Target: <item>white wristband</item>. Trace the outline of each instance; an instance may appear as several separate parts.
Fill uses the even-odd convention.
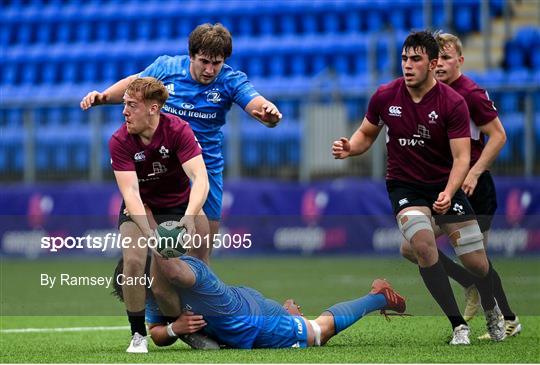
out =
[[[167,334],[168,334],[170,338],[171,337],[177,338],[178,336],[173,330],[172,328],[173,324],[174,323],[170,323],[170,324],[166,326]]]

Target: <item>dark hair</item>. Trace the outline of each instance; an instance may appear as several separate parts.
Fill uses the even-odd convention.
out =
[[[113,291],[110,293],[118,299],[118,300],[122,302],[124,301],[123,295],[123,291],[122,286],[118,283],[118,279],[117,281],[119,275],[123,274],[123,258],[120,258],[114,271],[113,278]],[[151,255],[147,255],[145,267],[145,273],[149,278],[150,274]],[[147,291],[147,295],[149,289],[145,285]]]
[[[427,30],[422,31],[411,32],[406,39],[403,44],[402,50],[406,52],[411,48],[416,51],[421,50],[425,51],[428,56],[430,61],[434,59],[438,59],[439,51],[439,45],[436,39],[436,34]]]
[[[189,54],[192,58],[197,54],[202,54],[208,57],[213,58],[221,56],[226,59],[232,55],[232,37],[230,33],[222,24],[218,23],[214,24],[206,23],[198,26],[189,34]]]

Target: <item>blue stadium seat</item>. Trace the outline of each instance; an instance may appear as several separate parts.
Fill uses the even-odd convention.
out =
[[[23,113],[21,109],[17,108],[9,108],[11,109],[7,109],[7,114],[6,119],[7,117],[6,125],[7,127],[12,128],[19,129],[23,127]]]
[[[453,14],[454,20],[454,27],[457,32],[462,34],[472,32],[474,23],[474,18],[473,9],[465,4],[460,5],[459,2],[455,5]]]
[[[12,62],[3,62],[1,66],[2,67],[2,71],[0,75],[2,79],[1,84],[4,85],[13,85],[18,83],[17,78],[18,63]]]
[[[30,61],[23,64],[22,80],[21,81],[22,84],[30,85],[34,85],[36,84],[38,72],[37,67],[38,67],[34,62]]]
[[[389,22],[392,28],[396,30],[403,30],[407,29],[407,24],[405,10],[398,7],[394,7],[390,13],[388,14],[389,18]]]
[[[506,113],[500,116],[500,117],[505,129],[507,137],[507,142],[499,155],[499,159],[505,161],[509,161],[517,159],[522,159],[524,154],[523,140],[524,126],[524,117],[522,113]]]
[[[108,42],[113,41],[113,34],[112,36],[113,31],[111,28],[111,22],[107,19],[96,23],[97,24],[96,35],[95,37],[96,41],[101,42]]]
[[[51,25],[49,22],[43,21],[45,22],[40,23],[38,27],[37,36],[37,42],[42,44],[46,44],[50,43],[52,38],[51,29]]]
[[[293,35],[297,33],[297,28],[296,19],[294,15],[290,14],[284,14],[280,16],[280,23],[281,31],[282,35]]]
[[[27,44],[31,43],[32,34],[32,28],[31,24],[23,22],[21,24],[17,25],[17,33],[16,31],[17,39],[17,43],[20,44]]]
[[[260,25],[261,35],[264,36],[271,36],[275,34],[276,30],[275,24],[274,22],[275,18],[271,16],[265,16],[260,19],[259,27]]]
[[[12,28],[11,24],[8,23],[4,20],[0,25],[0,44],[4,45],[5,48],[5,46],[9,46],[12,42],[12,34],[13,36]]]
[[[76,28],[76,41],[82,43],[90,43],[92,40],[92,24],[88,21],[83,21],[78,24]]]
[[[504,50],[505,58],[505,67],[508,69],[521,68],[525,68],[525,52],[519,44],[514,40],[509,40],[505,45],[505,52]]]
[[[129,41],[133,39],[132,35],[131,24],[128,20],[120,20],[118,23],[114,24],[113,29],[115,29],[115,40],[118,41]]]
[[[59,23],[56,30],[56,39],[55,43],[59,43],[66,44],[71,43],[73,40],[72,32],[72,28],[71,24],[66,21]]]
[[[157,39],[172,39],[173,37],[173,31],[172,33],[173,26],[173,22],[168,18],[163,18],[158,22],[157,27]]]
[[[328,34],[335,34],[339,32],[340,25],[339,24],[339,18],[337,14],[333,13],[328,13],[330,14],[326,14],[323,18],[323,33]]]
[[[510,113],[520,111],[519,103],[522,96],[514,91],[510,91],[508,92],[502,92],[499,99],[499,103],[498,107],[506,113],[506,112]]]
[[[302,32],[305,34],[314,34],[318,33],[319,29],[318,24],[318,20],[316,15],[312,13],[310,13],[303,15],[301,19],[302,25]]]
[[[42,70],[42,83],[47,84],[54,84],[58,82],[59,80],[59,76],[57,70],[57,66],[56,62],[47,62],[43,65]]]
[[[446,21],[444,7],[445,3],[444,0],[433,0],[432,3],[432,13],[431,11],[432,27],[435,29],[441,29],[445,27],[446,25]]]
[[[154,26],[151,21],[152,20],[143,20],[139,19],[136,23],[135,27],[136,31],[136,39],[139,40],[149,40],[151,39],[152,27]]]
[[[291,61],[292,59],[291,68],[291,74],[294,76],[307,76],[308,72],[308,67],[307,67],[310,60],[310,56],[304,52],[299,52],[287,60]]]

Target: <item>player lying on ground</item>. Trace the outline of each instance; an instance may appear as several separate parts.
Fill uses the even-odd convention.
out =
[[[326,310],[314,320],[307,320],[294,305],[292,310],[287,310],[276,301],[266,298],[260,292],[248,287],[235,287],[224,284],[203,261],[189,255],[185,255],[177,259],[165,259],[154,253],[151,264],[150,273],[154,279],[154,284],[147,296],[146,313],[152,339],[157,346],[165,346],[173,344],[179,335],[201,331],[227,347],[244,349],[257,348],[278,348],[320,346],[326,344],[330,338],[349,327],[365,315],[376,310],[391,310],[403,314],[406,308],[405,299],[392,289],[388,282],[382,279],[376,279],[373,283],[370,293],[360,298],[336,304]],[[165,317],[154,300],[163,293],[169,293],[171,284],[164,278],[163,271],[173,271],[177,274],[174,286],[182,301],[182,311],[178,307],[178,317]],[[115,271],[115,277],[123,272],[121,260]],[[122,288],[115,284],[116,294],[121,298]]]

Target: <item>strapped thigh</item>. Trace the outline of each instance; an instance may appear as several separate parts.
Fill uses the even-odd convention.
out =
[[[455,251],[457,256],[461,256],[468,253],[482,249],[484,249],[483,240],[483,235],[477,223],[475,223],[463,227],[455,231],[449,235],[450,241]]]
[[[412,238],[418,231],[423,230],[428,230],[433,232],[433,230],[430,217],[425,214],[419,210],[410,210],[405,212],[398,215],[397,220],[399,228],[405,238],[410,242]]]

